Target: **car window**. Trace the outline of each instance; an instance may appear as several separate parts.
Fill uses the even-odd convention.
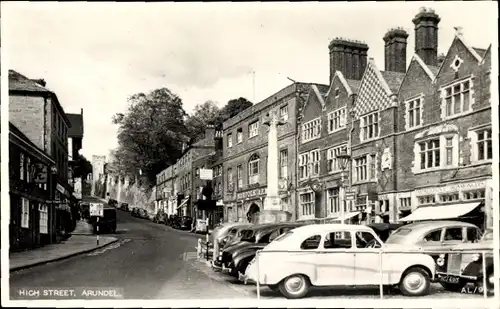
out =
[[[476,228],[471,227],[467,227],[466,231],[467,235],[467,240],[471,242],[476,242],[480,240],[482,236],[480,230],[479,230]]]
[[[372,244],[375,242],[376,245],[380,245],[380,243],[376,239],[373,234],[370,233],[365,231],[359,231],[361,232],[356,232],[356,247],[359,248],[366,248],[368,244]],[[379,247],[381,246],[377,246],[375,247]]]
[[[440,229],[431,232],[425,235],[423,239],[427,242],[439,242],[441,239],[441,234],[442,230]]]
[[[321,236],[319,235],[314,235],[316,236],[312,236],[303,241],[301,245],[301,249],[306,250],[313,250],[318,248],[321,240]]]
[[[461,227],[455,227],[453,228],[447,228],[446,227],[444,240],[447,241],[461,241],[463,240],[462,229]]]
[[[264,235],[261,235],[260,240],[259,238],[258,243],[270,243],[270,237],[273,233],[274,232],[269,232]]]
[[[350,249],[352,246],[351,237],[351,233],[349,232],[344,232],[344,237],[342,237],[342,233],[337,232],[333,232],[326,235],[324,241],[323,247],[326,249]]]

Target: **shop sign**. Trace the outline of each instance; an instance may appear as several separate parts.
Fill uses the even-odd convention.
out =
[[[45,166],[42,164],[36,164],[35,167],[35,171],[34,182],[38,184],[40,183],[44,184],[48,182],[47,177],[47,166]]]
[[[258,188],[260,189],[248,190],[250,191],[241,192],[237,193],[237,199],[240,200],[246,199],[248,198],[252,198],[257,196],[261,196],[266,194],[267,190],[266,188]]]
[[[481,189],[486,187],[486,181],[481,181],[477,182],[467,183],[462,183],[444,186],[442,187],[433,187],[415,190],[415,194],[418,196],[423,195],[429,195],[441,193],[454,192],[464,191],[476,189]]]
[[[65,190],[66,191],[64,187],[59,184],[58,185],[57,183],[56,188],[60,193],[65,194]]]

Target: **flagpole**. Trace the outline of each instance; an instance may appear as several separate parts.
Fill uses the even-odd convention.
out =
[[[254,102],[255,104],[255,71],[252,71],[253,79],[253,99],[252,99]]]

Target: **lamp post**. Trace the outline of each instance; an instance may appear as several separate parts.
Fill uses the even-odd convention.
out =
[[[345,184],[344,173],[350,160],[351,160],[351,156],[344,150],[342,150],[336,157],[339,163],[339,166],[341,170],[341,189],[342,193],[341,195],[342,199],[340,215],[341,223],[343,224],[345,219],[346,199]]]

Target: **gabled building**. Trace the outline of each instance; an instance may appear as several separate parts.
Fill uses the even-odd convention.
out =
[[[406,221],[436,219],[443,216],[469,221],[483,227],[492,227],[492,204],[493,189],[491,164],[493,155],[492,141],[491,82],[491,45],[486,49],[469,47],[459,28],[442,62],[438,62],[437,51],[437,27],[440,17],[432,11],[427,10],[419,13],[413,21],[416,27],[416,50],[399,92],[399,114],[396,157],[396,166],[398,182],[398,208],[393,219]],[[429,37],[436,38],[436,40],[423,40]]]

